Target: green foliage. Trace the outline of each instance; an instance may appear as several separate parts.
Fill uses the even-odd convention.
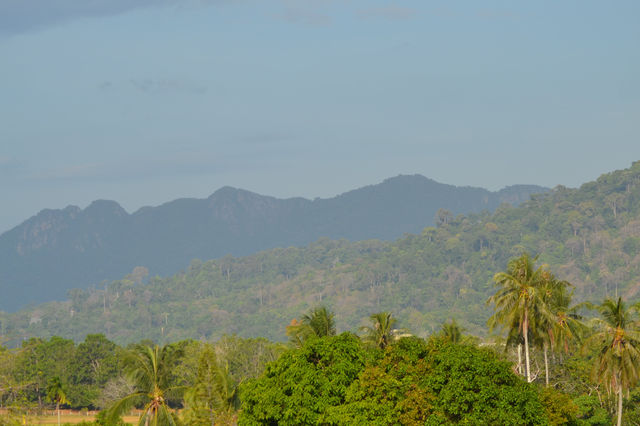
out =
[[[611,417],[609,413],[602,405],[596,395],[588,395],[584,394],[576,397],[574,401],[578,408],[577,419],[577,425],[607,426],[611,425]]]
[[[194,385],[185,392],[185,409],[183,413],[183,419],[186,424],[193,425],[202,425],[221,424],[226,420],[230,423],[238,406],[237,391],[237,384],[233,380],[229,372],[228,364],[221,364],[217,359],[213,346],[205,344],[200,353],[197,366],[197,371]]]
[[[440,333],[440,337],[446,341],[455,344],[462,343],[463,339],[463,334],[462,334],[465,330],[459,326],[455,319],[453,319],[449,322],[445,322],[442,326]]]
[[[392,344],[395,338],[396,330],[393,328],[397,320],[394,318],[390,312],[379,312],[381,313],[372,314],[369,318],[372,324],[371,326],[364,326],[360,329],[365,333],[363,337],[363,341],[368,344],[378,348],[383,349]]]
[[[59,408],[59,405],[68,403],[65,387],[62,382],[58,376],[53,376],[55,377],[50,378],[47,385],[46,392],[47,400],[56,404],[56,408]]]
[[[427,344],[419,338],[404,338],[386,350],[382,359],[368,366],[348,389],[344,406],[330,408],[328,421],[335,424],[424,424],[547,424],[546,416],[535,387],[526,384],[512,373],[508,364],[498,359],[494,353],[468,345],[451,344],[440,338],[433,339]]]
[[[640,389],[635,389],[634,391],[630,392],[629,397],[625,402],[625,408],[623,418],[623,423],[628,424],[635,425],[640,424]]]
[[[426,419],[432,412],[432,403],[435,397],[424,388],[419,386],[422,381],[422,373],[417,366],[428,353],[427,346],[423,340],[415,337],[401,338],[396,344],[387,348],[382,358],[371,360],[357,380],[352,383],[346,393],[345,404],[330,409],[327,418],[328,423],[337,424],[373,424],[388,425],[395,424],[399,421],[403,424],[423,424]]]
[[[107,410],[102,410],[96,415],[96,419],[94,423],[98,426],[128,426],[129,424],[130,423],[126,423],[121,419],[113,420],[112,418],[111,423],[107,420],[108,414]]]
[[[144,345],[137,345],[125,353],[123,364],[125,373],[135,385],[135,391],[115,402],[110,408],[107,415],[107,423],[116,422],[122,414],[138,404],[144,404],[139,422],[140,425],[150,422],[154,424],[175,425],[177,421],[172,411],[169,407],[168,401],[180,387],[172,386],[176,379],[174,375],[174,368],[182,351],[176,346],[168,345],[161,348],[156,345],[152,347]]]
[[[492,330],[497,324],[508,329],[509,337],[522,336],[525,354],[525,374],[527,381],[531,382],[529,341],[532,336],[540,331],[540,325],[536,322],[541,321],[546,322],[551,316],[545,296],[545,286],[549,273],[541,267],[534,267],[538,257],[531,258],[527,253],[523,253],[521,256],[510,260],[506,271],[495,274],[494,281],[498,289],[494,295],[489,298],[487,302],[495,305],[495,311],[488,322]]]
[[[336,333],[336,327],[334,317],[334,313],[330,311],[326,306],[321,306],[312,309],[308,314],[303,315],[301,321],[293,320],[286,330],[287,335],[290,337],[290,342],[297,346],[301,346],[307,339],[314,337],[319,337],[334,336]]]
[[[616,302],[608,298],[597,308],[602,318],[592,320],[597,331],[587,340],[586,344],[595,344],[599,349],[599,354],[593,368],[593,376],[607,391],[618,395],[618,425],[622,420],[624,391],[634,386],[640,379],[640,321],[636,307],[627,308],[621,297]]]
[[[499,360],[493,352],[476,348],[472,346],[447,344],[441,345],[434,341],[432,349],[425,365],[426,372],[425,387],[437,396],[434,406],[434,415],[447,422],[457,422],[465,424],[546,424],[546,417],[535,388],[523,382],[511,372],[509,363]]]
[[[403,338],[376,356],[366,358],[362,348],[352,335],[344,334],[337,337],[311,339],[300,348],[288,351],[275,363],[269,366],[262,377],[246,384],[241,393],[242,409],[239,421],[240,425],[261,424],[431,424],[453,423],[468,424],[547,424],[548,411],[555,420],[572,415],[572,407],[558,407],[561,402],[571,401],[558,392],[549,395],[542,405],[535,386],[527,384],[513,374],[508,363],[499,359],[493,352],[468,345],[452,344],[440,338],[431,340],[428,344],[416,337]]]
[[[345,394],[348,387],[357,377],[364,367],[365,357],[359,338],[350,333],[343,333],[337,336],[314,338],[307,340],[302,347],[285,352],[277,361],[268,365],[262,377],[248,382],[241,389],[242,410],[239,419],[239,425],[264,424],[294,425],[323,423],[325,414],[330,408],[338,406],[344,403]]]
[[[228,367],[229,373],[235,382],[239,383],[246,380],[257,377],[262,374],[267,363],[275,361],[286,349],[286,345],[271,342],[264,338],[243,339],[235,335],[231,336],[225,335],[215,343],[216,352],[221,360]]]
[[[572,400],[569,395],[566,394],[549,387],[545,387],[540,392],[540,400],[544,407],[550,424],[553,425],[574,425],[577,423],[578,407]]]
[[[108,381],[120,374],[120,359],[117,346],[101,334],[91,334],[86,336],[85,340],[77,346],[68,363],[68,382],[73,385],[69,389],[69,398],[75,406],[88,406],[95,407],[98,396]]]

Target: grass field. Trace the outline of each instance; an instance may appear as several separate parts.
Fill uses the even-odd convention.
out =
[[[28,425],[58,425],[58,420],[56,412],[52,413],[48,413],[45,415],[28,415],[20,418],[22,419],[21,424]],[[75,412],[68,410],[64,410],[64,412],[61,411],[60,421],[62,425],[66,423],[75,424],[81,423],[84,421],[93,421],[95,418],[95,413],[89,413]],[[139,416],[137,414],[133,415],[123,416],[124,421],[133,425],[137,424]],[[1,416],[4,413],[0,413]]]

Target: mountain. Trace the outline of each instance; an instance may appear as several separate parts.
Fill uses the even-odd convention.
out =
[[[505,204],[494,211],[460,215],[393,241],[370,240],[355,242],[322,238],[304,247],[275,248],[244,257],[227,257],[206,261],[194,260],[184,271],[162,278],[141,279],[144,271],[138,270],[98,288],[71,291],[69,301],[51,302],[11,314],[0,312],[0,336],[16,344],[31,336],[49,337],[55,334],[80,341],[88,333],[104,333],[112,340],[124,344],[146,338],[162,343],[188,338],[215,339],[225,334],[285,340],[285,326],[313,306],[324,305],[333,309],[339,330],[356,330],[375,312],[390,311],[399,319],[398,326],[423,336],[438,330],[444,321],[454,318],[472,334],[486,334],[486,321],[492,310],[484,303],[495,290],[492,280],[494,274],[505,269],[509,260],[525,252],[540,255],[538,264],[545,264],[559,279],[570,281],[574,290],[574,302],[585,301],[599,303],[606,297],[622,296],[631,304],[640,298],[640,162],[635,162],[631,168],[605,174],[575,190],[559,186],[516,207]]]
[[[83,210],[73,205],[61,210],[44,210],[15,228],[0,236],[0,288],[3,294],[0,304],[1,310],[14,310],[31,303],[63,299],[69,289],[86,287],[121,277],[137,266],[144,266],[154,275],[168,275],[180,271],[194,258],[207,259],[218,258],[228,255],[240,256],[275,247],[303,246],[322,237],[354,241],[368,239],[394,240],[406,233],[416,233],[432,223],[438,209],[446,209],[454,215],[495,209],[504,202],[517,204],[527,200],[531,194],[546,192],[546,188],[528,185],[511,186],[494,193],[480,188],[445,185],[419,175],[401,176],[377,184],[357,189],[329,199],[308,200],[303,198],[279,199],[229,187],[223,187],[206,199],[178,199],[156,207],[144,207],[130,215],[115,201],[97,200]]]

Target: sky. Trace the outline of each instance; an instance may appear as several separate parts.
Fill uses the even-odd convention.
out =
[[[420,174],[447,184],[479,186],[494,190],[516,183],[576,187],[604,173],[628,167],[640,157],[640,8],[638,0],[609,2],[580,0],[520,2],[507,1],[353,0],[0,0],[0,233],[9,230],[44,208],[85,207],[94,199],[114,199],[128,211],[184,197],[204,198],[225,185],[279,197],[329,197],[400,174]]]

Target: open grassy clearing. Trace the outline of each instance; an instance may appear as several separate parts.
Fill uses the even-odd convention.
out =
[[[91,422],[95,420],[96,412],[85,412],[66,410],[61,411],[60,420],[61,424],[78,424],[84,422]],[[21,423],[25,425],[58,425],[58,418],[56,412],[48,412],[41,415],[33,415],[15,416],[21,420]],[[131,413],[133,414],[123,416],[124,421],[132,425],[137,423],[139,417],[139,413]],[[6,413],[0,412],[0,415],[6,415]]]

